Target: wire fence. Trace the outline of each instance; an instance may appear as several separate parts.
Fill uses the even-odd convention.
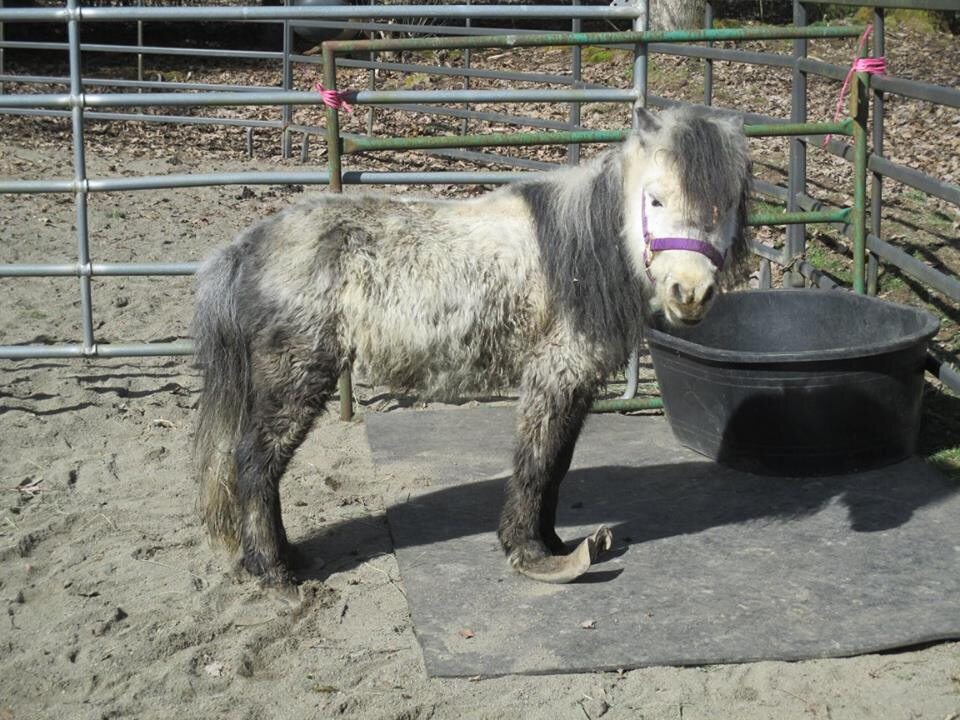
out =
[[[0,114],[69,118],[72,127],[73,177],[35,180],[1,179],[0,193],[63,193],[75,196],[77,262],[0,265],[0,277],[75,276],[79,280],[83,338],[73,345],[0,345],[1,358],[165,355],[190,353],[190,342],[98,344],[94,331],[91,279],[101,276],[191,274],[196,268],[191,262],[113,263],[92,261],[86,208],[88,194],[217,185],[277,185],[504,183],[555,164],[502,151],[503,147],[547,143],[566,147],[565,162],[578,163],[583,143],[616,141],[627,131],[596,131],[581,124],[582,105],[597,102],[663,107],[676,103],[647,89],[647,58],[652,54],[699,58],[704,64],[703,103],[714,106],[713,63],[721,61],[788,68],[792,72],[790,118],[778,118],[715,107],[716,112],[742,115],[750,134],[791,136],[788,185],[757,182],[756,191],[785,201],[787,215],[753,217],[754,224],[788,224],[787,239],[782,249],[754,243],[761,260],[761,280],[770,281],[770,262],[786,268],[785,283],[833,286],[833,280],[806,260],[807,222],[829,222],[853,239],[855,258],[854,286],[875,293],[878,259],[954,302],[960,300],[959,278],[919,260],[882,236],[883,179],[888,178],[931,196],[960,206],[959,186],[883,158],[884,98],[890,94],[960,108],[960,90],[888,76],[870,78],[858,73],[850,120],[830,126],[807,122],[807,81],[812,76],[842,81],[848,69],[807,57],[807,41],[812,38],[855,38],[863,28],[808,25],[806,3],[793,1],[794,26],[774,28],[717,28],[711,2],[700,30],[649,32],[647,2],[640,0],[612,5],[388,5],[253,7],[84,7],[72,0],[63,7],[0,9]],[[280,134],[283,155],[290,158],[299,135],[301,159],[307,157],[310,137],[325,137],[329,167],[318,171],[234,172],[91,178],[86,168],[84,130],[89,123],[122,121],[243,127],[252,153],[254,132],[269,131]],[[143,44],[145,23],[198,22],[269,23],[281,28],[282,50],[171,47]],[[144,56],[244,60],[279,68],[280,82],[275,86],[251,86],[147,79]],[[298,109],[319,107],[318,94],[294,89],[295,69],[321,70],[335,87],[338,67],[366,72],[368,88],[350,93],[350,101],[367,108],[366,133],[340,133],[338,113],[328,110],[326,122],[298,121]],[[825,150],[857,165],[850,209],[826,209],[807,189],[806,151],[829,131],[846,137],[830,140]],[[350,154],[375,150],[418,150],[516,170],[439,172],[340,170],[340,151]],[[470,52],[490,47],[571,47],[569,72],[532,72],[472,66]],[[447,136],[387,138],[373,136],[374,114],[386,108],[457,120],[460,132]],[[583,82],[582,47],[624,48],[633,54],[632,78],[620,88]],[[6,52],[68,54],[67,75],[10,73],[4,65]],[[83,76],[82,53],[103,53],[130,57],[136,68],[136,79]],[[380,72],[427,75],[459,81],[460,89],[426,90],[378,89]],[[136,42],[81,43],[81,27],[104,23],[136,23]],[[65,25],[66,41],[7,40],[4,29],[12,23]],[[712,46],[718,41],[792,38],[794,51],[788,55]],[[355,37],[324,43],[322,53],[295,52],[294,36],[302,26]],[[564,121],[483,107],[488,104],[550,103],[566,108]],[[436,66],[385,54],[406,50],[461,51],[458,66]],[[275,108],[275,117],[219,117],[191,114],[195,108]],[[884,8],[917,6],[917,2],[875,2],[873,54],[884,53]],[[960,390],[957,372],[945,363],[930,366],[954,389]],[[873,107],[872,153],[867,154],[866,113],[868,94]],[[496,134],[469,132],[475,123],[494,123],[509,128]],[[582,33],[583,22],[612,24],[625,29]],[[535,23],[567,24],[570,30],[545,32]],[[867,173],[870,179],[870,228],[866,228]],[[64,87],[64,92],[35,92],[50,87]],[[473,87],[474,83],[497,84],[497,89]]]

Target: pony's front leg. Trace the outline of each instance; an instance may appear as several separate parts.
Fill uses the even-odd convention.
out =
[[[596,382],[592,377],[586,381],[553,363],[540,363],[525,374],[518,412],[518,421],[513,473],[507,483],[505,503],[502,511],[498,536],[512,566],[520,572],[542,580],[560,582],[572,580],[586,569],[583,565],[584,557],[588,566],[594,554],[594,548],[569,559],[562,557],[566,547],[554,530],[560,484],[569,469],[576,441],[595,394]]]

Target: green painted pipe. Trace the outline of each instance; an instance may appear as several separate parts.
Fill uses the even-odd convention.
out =
[[[552,33],[525,35],[508,35],[388,39],[333,41],[323,42],[323,48],[338,54],[390,50],[413,50],[524,47],[656,43],[679,43],[709,41],[737,41],[806,38],[816,39],[858,37],[864,31],[864,26],[782,27],[767,27],[661,31],[636,31],[585,33]]]
[[[853,291],[862,294],[866,293],[866,189],[868,156],[867,137],[869,73],[858,72],[855,76],[850,98],[850,113],[853,125],[854,165],[854,197],[852,217],[853,255]],[[859,48],[859,54],[861,58],[866,56],[866,46]]]
[[[326,107],[329,186],[331,192],[342,192],[342,174],[340,134],[339,115],[337,109]],[[340,420],[349,422],[353,417],[353,403],[352,380],[351,372],[348,367],[341,375],[338,381],[338,385],[340,401]],[[324,85],[327,89],[335,90],[337,86],[336,69],[336,59],[332,52],[324,47],[323,52],[323,71]]]
[[[404,150],[461,147],[512,146],[581,143],[609,143],[622,141],[629,134],[630,130],[587,130],[579,131],[474,134],[470,135],[432,136],[423,137],[345,138],[343,142],[343,153],[351,153],[379,150]]]
[[[807,212],[803,211],[791,212],[761,213],[750,215],[746,225],[753,226],[782,225],[816,223],[846,223],[851,213],[850,207],[841,210],[829,211],[815,211]]]
[[[623,141],[632,130],[626,129],[590,130],[517,133],[496,133],[448,136],[359,138],[345,138],[342,142],[342,152],[349,154],[368,151],[393,150],[411,150],[462,147],[516,146],[549,144],[598,143],[609,143]],[[838,123],[807,123],[748,125],[744,127],[745,134],[750,137],[766,136],[813,135],[832,133],[850,135],[853,131],[853,121],[849,119]]]
[[[326,107],[328,164],[330,189],[334,192],[342,192],[342,175],[340,133],[339,114],[337,110],[331,107]],[[323,47],[323,78],[324,86],[329,90],[336,90],[337,86],[336,61],[333,52]]]
[[[590,412],[600,413],[625,412],[647,410],[658,410],[663,409],[663,402],[661,397],[652,397],[648,396],[629,399],[620,398],[595,401]]]
[[[848,118],[842,121],[831,122],[784,123],[754,124],[744,125],[744,134],[749,137],[795,136],[806,135],[824,135],[829,134],[852,135],[854,130],[854,124],[852,119]]]

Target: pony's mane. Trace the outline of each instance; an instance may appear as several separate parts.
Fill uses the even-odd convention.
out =
[[[584,165],[551,173],[540,179],[511,186],[510,191],[520,194],[527,203],[534,221],[539,249],[550,292],[565,311],[571,315],[577,328],[592,338],[636,340],[628,337],[639,317],[641,298],[640,282],[633,271],[620,239],[624,223],[623,162],[622,148],[616,147],[605,151]]]

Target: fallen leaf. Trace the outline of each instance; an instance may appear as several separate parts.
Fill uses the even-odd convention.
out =
[[[325,694],[331,694],[339,692],[339,688],[334,686],[317,683],[310,687],[311,691],[318,693]]]

